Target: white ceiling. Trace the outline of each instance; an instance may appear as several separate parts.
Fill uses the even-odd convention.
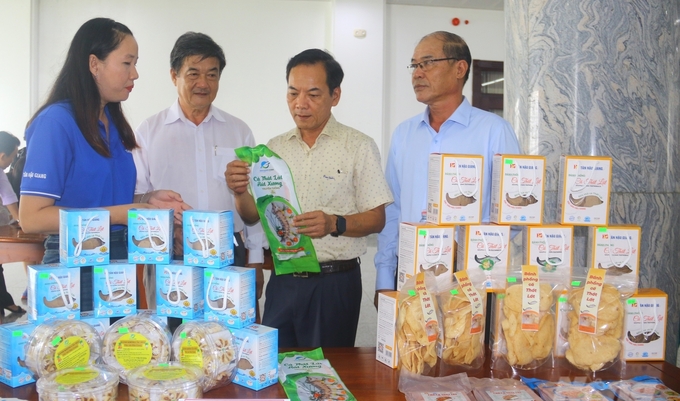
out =
[[[387,0],[388,4],[412,5],[427,6],[434,6],[458,8],[480,9],[485,10],[497,10],[502,11],[504,8],[504,0]]]

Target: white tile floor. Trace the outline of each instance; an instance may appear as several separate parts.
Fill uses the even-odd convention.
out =
[[[362,272],[363,292],[361,312],[357,336],[355,346],[360,347],[375,347],[376,327],[377,314],[373,303],[375,280],[375,270],[373,260],[376,250],[376,239],[373,235],[369,242],[370,245],[367,254],[362,257]],[[6,283],[8,290],[13,297],[16,304],[21,306],[26,310],[26,304],[21,302],[21,296],[26,287],[27,280],[22,263],[10,263],[3,265]],[[264,302],[264,295],[260,301],[260,310],[263,310]]]

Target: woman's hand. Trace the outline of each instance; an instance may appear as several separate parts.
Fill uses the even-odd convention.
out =
[[[171,190],[156,190],[143,195],[139,198],[141,202],[148,202],[149,205],[155,206],[155,208],[166,209],[173,209],[174,213],[175,221],[181,224],[183,211],[192,209],[191,206],[184,202],[180,194]]]

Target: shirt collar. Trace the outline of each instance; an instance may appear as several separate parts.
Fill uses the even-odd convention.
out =
[[[319,137],[323,136],[327,136],[333,138],[338,136],[341,132],[336,128],[340,125],[336,120],[332,114],[323,129],[319,135]],[[302,141],[302,139],[299,128],[296,127],[290,131],[286,134],[286,139],[289,140],[295,137]]]
[[[177,121],[180,120],[186,123],[191,123],[184,114],[179,104],[179,99],[176,99],[169,109],[164,124],[168,125]],[[210,121],[212,117],[221,122],[227,122],[220,114],[216,112],[215,106],[211,103],[209,112],[205,119],[200,124]]]
[[[466,127],[469,126],[472,107],[466,97],[463,97],[463,101],[456,109],[451,116],[447,117],[447,121],[460,124]],[[422,114],[421,117],[421,122],[429,125],[429,105]]]

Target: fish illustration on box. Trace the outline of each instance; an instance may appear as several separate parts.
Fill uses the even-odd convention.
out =
[[[184,259],[184,263],[189,266],[212,267],[225,267],[234,263],[234,249],[235,241],[233,229],[233,213],[229,211],[188,210],[183,213]]]
[[[114,261],[108,265],[93,268],[93,284],[94,316],[104,318],[129,316],[136,313],[137,302],[136,289],[137,284],[136,271],[136,265],[123,260],[119,261]]]
[[[156,271],[156,281],[157,291],[156,295],[157,311],[159,316],[183,318],[184,319],[192,319],[203,318],[204,303],[203,292],[203,269],[198,267],[188,266],[179,261],[174,261],[167,265],[157,266]]]
[[[174,213],[172,209],[130,209],[128,213],[128,263],[135,263],[158,264],[168,264],[173,258],[174,218]]]
[[[254,269],[234,266],[224,268],[206,268],[204,274],[205,301],[204,308],[204,319],[208,321],[219,321],[231,328],[242,328],[255,322],[256,289]]]
[[[104,209],[61,209],[59,213],[60,219],[59,242],[60,248],[60,263],[65,267],[95,266],[109,264],[109,247],[110,213]]]
[[[29,265],[28,270],[28,320],[38,324],[51,319],[80,319],[80,269],[67,268],[59,264],[47,264],[45,265]]]

